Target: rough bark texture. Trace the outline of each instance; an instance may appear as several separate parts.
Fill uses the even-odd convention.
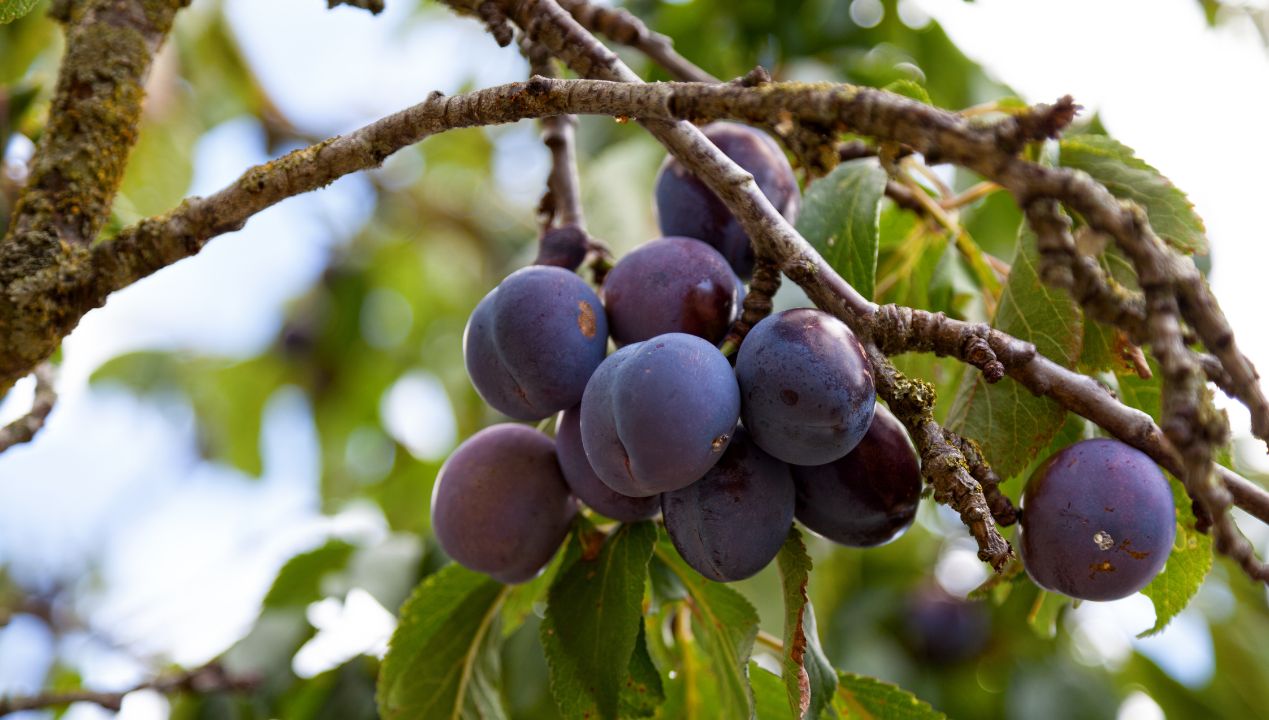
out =
[[[15,206],[7,234],[0,243],[0,393],[50,356],[86,309],[85,278],[91,275],[88,247],[107,218],[137,135],[145,84],[154,54],[168,33],[176,13],[189,0],[94,0],[86,3],[57,3],[53,14],[66,24],[67,47],[45,127],[31,165],[28,183]]]

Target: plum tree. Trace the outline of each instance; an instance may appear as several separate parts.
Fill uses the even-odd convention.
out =
[[[740,277],[748,278],[753,272],[754,256],[750,238],[723,202],[689,169],[673,157],[668,157],[658,174],[655,191],[656,208],[660,229],[664,235],[692,237],[706,242],[721,253]],[[766,134],[749,127],[733,123],[714,123],[703,128],[704,135],[738,165],[753,175],[755,182],[771,203],[786,219],[794,220],[800,205],[800,194],[793,170],[780,147]]]
[[[792,309],[767,317],[752,328],[736,358],[736,373],[742,394],[744,423],[758,445],[777,458],[797,465],[822,465],[843,457],[861,441],[871,424],[876,396],[872,371],[856,337],[843,322],[817,309]]]
[[[810,529],[839,544],[858,547],[874,546],[890,541],[904,531],[914,521],[922,488],[922,480],[917,456],[901,423],[883,406],[877,405],[870,427],[858,445],[842,458],[827,464],[815,466],[791,466],[796,487],[796,518]]]
[[[456,449],[439,472],[433,491],[431,510],[433,531],[443,550],[458,563],[507,583],[519,583],[531,579],[550,561],[566,535],[577,509],[557,461],[554,442],[547,436],[531,428],[515,424],[499,424],[477,432]]]
[[[1153,461],[1142,452],[1114,439],[1099,438],[1081,441],[1050,456],[1032,474],[1024,490],[1020,540],[1021,554],[1028,574],[1043,587],[1085,600],[1112,600],[1128,596],[1146,586],[1164,566],[1172,548],[1176,527],[1174,502],[1168,482]]]
[[[280,333],[249,359],[149,350],[113,358],[92,377],[181,404],[197,466],[266,476],[279,429],[311,428],[321,458],[305,465],[332,532],[282,566],[253,631],[208,665],[168,677],[164,652],[135,690],[178,690],[173,716],[222,716],[227,703],[267,717],[724,718],[941,717],[901,689],[830,667],[833,660],[911,681],[952,717],[1004,717],[1046,710],[1081,717],[1123,717],[1122,697],[1143,687],[1173,716],[1260,717],[1264,698],[1231,679],[1265,666],[1269,620],[1242,607],[1263,605],[1263,583],[1269,568],[1238,525],[1269,520],[1269,492],[1241,472],[1217,391],[1244,408],[1252,436],[1269,441],[1269,398],[1207,280],[1205,224],[1185,194],[1068,97],[1030,106],[981,70],[933,18],[893,0],[778,3],[444,0],[462,44],[426,76],[455,89],[473,67],[459,23],[477,22],[528,71],[501,85],[446,94],[417,86],[418,101],[332,138],[275,80],[250,77],[260,58],[237,48],[243,14],[176,0],[9,0],[0,11],[0,392],[5,392],[0,450],[37,438],[31,453],[5,454],[0,494],[59,475],[13,468],[61,449],[69,422],[42,444],[37,432],[83,410],[54,411],[57,366],[78,383],[89,341],[62,343],[88,314],[121,317],[111,295],[194,255],[231,233],[263,231],[255,214],[329,185],[329,267],[284,308]],[[1096,648],[1034,636],[1073,598],[1112,599],[1142,589],[1162,631],[1203,588],[1216,554],[1228,559],[1206,586],[1241,603],[1208,623],[1218,668],[1204,688],[1173,682],[1132,648],[1128,662],[1087,663]],[[33,546],[0,540],[0,624],[42,624],[56,650],[39,697],[0,696],[0,715],[90,700],[115,711],[129,694],[75,688],[84,658],[60,633],[90,631],[56,576],[27,591]],[[315,669],[316,650],[342,632],[322,622],[333,605],[358,613],[367,597],[400,616],[386,655]],[[1202,109],[1218,128],[1256,114],[1229,110],[1253,90],[1205,102],[1193,82],[1151,118]],[[268,159],[215,190],[227,145],[263,139]],[[386,37],[413,34],[411,0],[328,0],[395,15]],[[304,257],[241,255],[256,270],[312,271]],[[1062,449],[1017,493],[1035,458],[1095,434],[1117,438]],[[543,148],[491,126],[540,121]],[[375,515],[377,533],[344,534],[346,510]],[[986,598],[974,606],[939,593],[904,602],[919,584]],[[1248,163],[1255,133],[1231,133],[1226,154]],[[921,487],[948,512],[913,523]],[[335,88],[343,74],[305,66],[304,80]],[[979,652],[977,611],[992,614],[989,652]],[[990,579],[962,572],[971,542]],[[1202,0],[1208,16],[1226,17],[1241,2]],[[534,263],[490,289],[483,281],[532,257]],[[534,210],[523,182],[542,172],[545,186]],[[451,427],[467,440],[437,469]],[[905,532],[903,543],[857,553],[830,544],[882,545]],[[1057,625],[1087,631],[1090,613]],[[390,163],[366,182],[337,182]],[[298,1],[279,13],[323,12]],[[1201,122],[1184,139],[1203,145]],[[342,53],[341,68],[369,54]]]
[[[568,270],[547,266],[531,266],[512,273],[476,306],[465,329],[463,341],[467,371],[478,393],[494,408],[518,420],[539,420],[579,403],[588,378],[604,357],[608,335],[607,322],[599,298],[579,276]]]
[[[719,350],[704,339],[681,333],[670,333],[624,347],[604,361],[591,378],[582,400],[580,427],[585,452],[597,476],[615,492],[635,497],[644,497],[679,489],[700,479],[721,457],[729,442],[740,411],[740,396],[732,369]]]
[[[670,332],[680,332],[699,336],[715,344],[720,343],[733,322],[739,314],[743,285],[722,256],[714,249],[691,238],[667,237],[645,243],[621,258],[606,277],[602,292],[612,338],[620,346]]]
[[[708,578],[723,582],[740,580],[758,573],[775,557],[787,537],[794,513],[794,488],[788,465],[772,457],[755,444],[743,428],[738,426],[723,457],[700,480],[685,487],[662,495],[661,503],[666,529],[675,547],[687,563]]]
[[[660,510],[660,498],[656,495],[645,497],[632,497],[615,492],[596,475],[585,454],[580,431],[580,406],[563,411],[559,416],[556,431],[556,451],[563,474],[574,496],[600,514],[624,522],[633,522],[654,517]]]

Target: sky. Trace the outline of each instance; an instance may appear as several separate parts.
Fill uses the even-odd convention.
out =
[[[330,536],[382,539],[387,527],[372,508],[354,506],[333,519],[318,512],[317,439],[301,393],[282,393],[266,409],[263,479],[253,479],[195,458],[192,416],[183,404],[139,401],[123,391],[87,387],[88,374],[107,358],[140,348],[178,349],[242,358],[261,350],[279,328],[284,304],[318,277],[327,256],[366,222],[370,188],[365,178],[354,176],[261,213],[240,232],[215,240],[204,252],[114,295],[66,340],[58,406],[38,440],[0,455],[0,560],[30,584],[77,584],[94,624],[110,628],[111,638],[72,637],[60,651],[77,659],[89,685],[113,689],[142,680],[144,668],[111,646],[122,642],[147,655],[193,665],[214,656],[251,625],[266,587],[284,560]],[[1207,29],[1194,0],[906,0],[901,11],[906,22],[937,18],[960,47],[1030,101],[1048,101],[1067,93],[1101,114],[1109,130],[1188,192],[1208,226],[1214,256],[1213,286],[1250,358],[1269,368],[1269,335],[1261,318],[1263,274],[1269,260],[1259,168],[1269,167],[1269,142],[1246,142],[1229,151],[1227,139],[1260,138],[1269,112],[1269,61],[1258,36],[1246,25]],[[310,133],[341,132],[418,101],[434,88],[452,94],[467,81],[481,86],[521,79],[527,71],[516,52],[500,51],[476,23],[441,15],[407,23],[405,5],[390,0],[379,17],[310,0],[225,0],[230,23],[264,85],[289,117]],[[1141,643],[1130,638],[1152,622],[1150,603],[1140,596],[1115,603],[1084,603],[1074,615],[1071,631],[1090,664],[1121,662],[1134,644],[1183,682],[1201,684],[1211,671],[1211,640],[1197,611],[1187,611],[1160,637]],[[296,670],[311,673],[378,644],[391,628],[391,617],[365,592],[310,608],[310,619],[325,631],[296,660]],[[266,157],[261,128],[241,119],[215,128],[197,143],[192,194],[211,192]],[[545,180],[546,156],[530,124],[497,134],[497,179],[503,190],[529,208]],[[33,691],[53,649],[37,622],[16,621],[0,631],[0,693]],[[401,391],[426,403],[437,433],[422,436],[401,426],[399,440],[421,454],[443,455],[455,442],[447,398],[425,377],[414,377]],[[952,590],[984,571],[965,543],[949,543],[935,574]],[[167,701],[151,693],[130,697],[121,718],[165,718]],[[0,407],[0,422],[19,415],[31,392],[29,381]],[[1210,582],[1198,604],[1218,614],[1228,593]],[[1132,697],[1120,717],[1153,718],[1150,698]],[[857,0],[851,14],[863,22],[876,13],[875,0]],[[68,718],[102,717],[99,709],[76,705]],[[86,585],[79,580],[89,567],[99,568],[99,579]],[[1232,412],[1235,428],[1245,433],[1246,413]],[[394,402],[384,402],[385,422],[391,425]]]

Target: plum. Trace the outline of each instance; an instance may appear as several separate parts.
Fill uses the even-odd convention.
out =
[[[441,468],[434,487],[431,508],[433,531],[443,550],[459,564],[509,584],[524,582],[534,577],[549,562],[565,538],[577,509],[556,458],[555,444],[549,437],[530,427],[509,423],[491,426],[476,433],[458,447]]]
[[[747,234],[723,203],[710,189],[675,158],[669,157],[662,166],[656,179],[655,200],[660,230],[664,235],[691,237],[705,242],[719,251],[741,278],[748,278],[752,274],[754,254]],[[702,128],[703,132],[722,152],[751,174],[760,189],[778,212],[791,222],[795,221],[801,200],[797,180],[785,155],[773,139],[761,131],[740,124],[719,122]]]
[[[872,423],[876,396],[872,370],[857,339],[845,324],[820,310],[799,308],[769,316],[754,326],[743,342],[736,359],[736,373],[741,391],[744,424],[760,447],[785,462],[800,465],[824,465],[847,455],[862,439]]]
[[[1025,570],[1039,586],[1080,599],[1099,601],[1121,599],[1142,589],[1164,568],[1175,538],[1176,511],[1169,483],[1148,455],[1117,440],[1100,438],[1082,441],[1056,452],[1035,470],[1023,491],[1019,543]]]
[[[578,275],[557,267],[531,266],[512,273],[476,306],[465,329],[463,341],[466,369],[479,395],[493,408],[517,420],[539,420],[578,403],[590,376],[605,357],[608,333],[606,316],[597,295]]]

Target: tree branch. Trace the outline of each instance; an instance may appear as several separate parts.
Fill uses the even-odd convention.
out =
[[[717,78],[677,53],[670,38],[652,31],[637,17],[622,8],[610,8],[591,4],[588,0],[559,0],[558,4],[572,15],[579,24],[591,32],[604,35],[614,42],[636,48],[663,69],[675,80],[701,82],[720,82]]]
[[[33,404],[27,414],[0,429],[0,453],[15,445],[30,441],[43,427],[46,419],[56,402],[57,397],[54,381],[55,372],[51,363],[45,362],[38,366],[35,371],[36,384]]]
[[[61,692],[50,691],[31,696],[0,697],[0,716],[18,712],[66,706],[75,703],[88,702],[114,712],[120,711],[124,697],[133,692],[151,690],[166,694],[185,692],[203,694],[250,691],[260,684],[260,678],[230,675],[219,663],[213,662],[198,668],[143,682],[127,690],[111,692],[88,690],[80,690]]]
[[[19,198],[0,248],[0,393],[52,354],[83,313],[73,300],[75,289],[74,276],[84,274],[89,245],[102,227],[123,177],[128,156],[136,140],[146,79],[155,53],[169,31],[176,12],[189,0],[93,0],[79,4],[61,3],[53,8],[56,17],[66,23],[67,48],[44,128],[31,163],[28,183]]]

